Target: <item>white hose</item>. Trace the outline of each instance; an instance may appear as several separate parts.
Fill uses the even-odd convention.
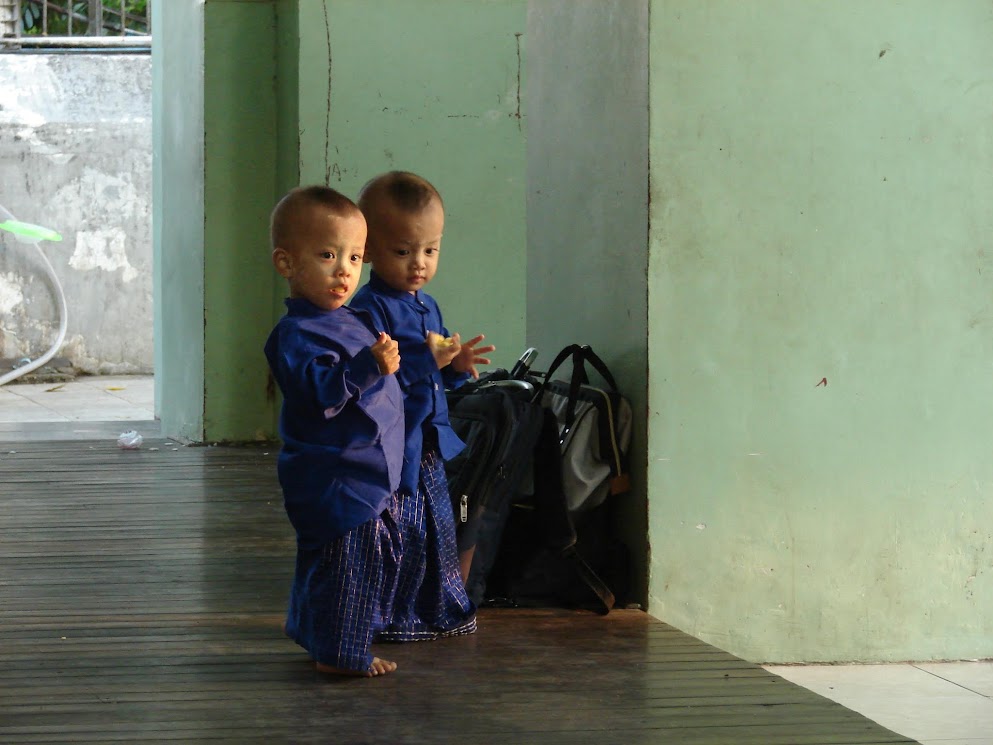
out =
[[[46,364],[57,352],[61,347],[67,333],[67,305],[63,289],[53,268],[40,246],[41,240],[20,236],[15,236],[19,242],[33,244],[40,256],[49,278],[56,291],[59,316],[59,329],[57,337],[54,343],[47,352],[40,357],[26,364],[0,376],[0,386],[18,378]],[[7,219],[16,220],[16,217],[0,204],[0,213],[5,214]]]

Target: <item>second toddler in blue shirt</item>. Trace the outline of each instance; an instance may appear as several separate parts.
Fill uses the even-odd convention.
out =
[[[445,328],[438,304],[423,289],[437,271],[444,221],[444,208],[440,194],[428,181],[410,172],[394,171],[375,177],[362,190],[358,202],[369,226],[364,260],[373,266],[369,282],[356,293],[350,306],[370,312],[378,329],[398,342],[401,364],[396,376],[403,393],[405,422],[404,460],[398,496],[399,512],[394,516],[404,541],[391,623],[379,636],[384,640],[403,641],[466,634],[475,630],[475,610],[465,591],[456,548],[455,527],[443,462],[457,455],[466,446],[451,429],[444,389],[453,388],[478,375],[475,365],[490,363],[484,355],[496,349],[492,345],[480,346],[482,334],[464,342]]]

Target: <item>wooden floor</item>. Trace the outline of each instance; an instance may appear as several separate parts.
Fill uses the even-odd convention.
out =
[[[730,744],[909,743],[857,714],[678,631],[638,611],[616,611],[606,616],[560,610],[492,610],[481,613],[476,636],[437,642],[381,647],[378,652],[399,662],[398,672],[377,680],[337,679],[315,673],[302,651],[278,630],[292,565],[293,545],[274,475],[275,452],[260,448],[185,448],[162,440],[146,441],[141,451],[119,451],[114,439],[31,442],[8,436],[0,445],[0,743],[160,742],[425,743],[507,744],[554,743],[725,743]]]

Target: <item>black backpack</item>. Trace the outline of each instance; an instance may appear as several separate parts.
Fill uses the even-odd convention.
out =
[[[512,499],[518,494],[530,473],[535,445],[544,419],[544,409],[533,400],[535,388],[529,383],[511,376],[525,372],[516,368],[511,373],[499,368],[446,394],[451,425],[467,446],[460,454],[446,463],[446,471],[455,519],[460,562],[465,574],[468,565],[466,588],[470,598],[477,604],[481,604],[486,594],[486,580],[497,554]]]

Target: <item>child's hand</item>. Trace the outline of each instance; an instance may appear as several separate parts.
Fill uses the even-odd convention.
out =
[[[461,347],[458,334],[453,335],[452,337],[447,339],[440,334],[428,331],[425,340],[437,364],[439,369],[441,369],[450,364],[459,353]]]
[[[475,346],[484,339],[484,335],[479,335],[461,344],[458,354],[452,361],[452,366],[457,372],[469,372],[475,380],[480,377],[475,365],[480,364],[490,364],[490,359],[481,355],[495,351],[496,347],[492,345],[477,347]],[[453,338],[458,338],[457,333]]]
[[[378,364],[381,374],[386,375],[394,373],[398,370],[400,359],[398,345],[387,333],[381,332],[376,342],[370,348],[371,351]]]

